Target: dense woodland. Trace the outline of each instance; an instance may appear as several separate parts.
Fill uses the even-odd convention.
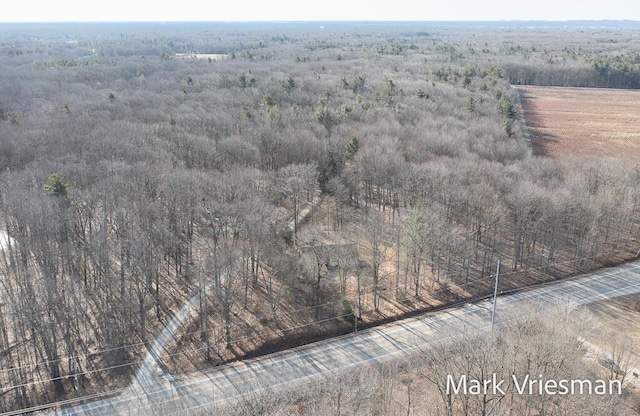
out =
[[[636,255],[640,247],[640,178],[637,169],[613,159],[550,159],[533,155],[513,83],[640,88],[639,28],[583,25],[538,27],[426,24],[211,24],[0,25],[0,228],[9,236],[0,253],[0,411],[106,391],[125,385],[155,335],[195,293],[201,296],[192,320],[169,348],[165,364],[176,369],[198,368],[344,330],[484,293],[491,287],[497,259],[503,261],[503,289],[567,275]]]

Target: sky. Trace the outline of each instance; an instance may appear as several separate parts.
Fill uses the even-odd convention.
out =
[[[377,20],[381,21],[398,20],[427,20],[431,21],[472,20],[550,20],[554,21],[575,20],[640,20],[640,2],[636,0],[416,0],[368,0],[223,0],[180,0],[176,1],[158,0],[15,0],[6,3],[0,15],[0,22],[60,22],[167,21],[288,21]]]

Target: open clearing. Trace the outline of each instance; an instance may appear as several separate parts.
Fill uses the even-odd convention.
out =
[[[518,86],[525,118],[528,126],[532,131],[532,142],[534,150],[537,154],[553,157],[572,155],[589,156],[597,155],[619,157],[635,162],[640,161],[640,91],[612,89],[570,88]]]
[[[228,58],[229,54],[211,54],[191,53],[176,53],[175,56],[180,58],[203,59],[210,59],[216,61],[217,61]]]

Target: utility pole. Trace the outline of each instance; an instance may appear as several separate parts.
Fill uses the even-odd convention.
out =
[[[358,330],[357,326],[358,322],[358,317],[355,313],[354,311],[354,331],[356,334]]]
[[[495,282],[494,291],[493,304],[493,308],[491,320],[491,329],[493,330],[495,319],[497,297],[497,294],[499,277],[500,265],[500,260],[497,261],[497,266]]]

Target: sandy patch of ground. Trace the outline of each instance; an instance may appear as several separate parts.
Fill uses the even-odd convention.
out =
[[[8,249],[9,245],[11,245],[11,241],[5,231],[1,230],[0,231],[0,250],[4,249]]]
[[[188,53],[176,53],[175,56],[180,58],[203,59],[209,59],[217,61],[225,59],[229,57],[229,55],[227,54],[210,54]]]

